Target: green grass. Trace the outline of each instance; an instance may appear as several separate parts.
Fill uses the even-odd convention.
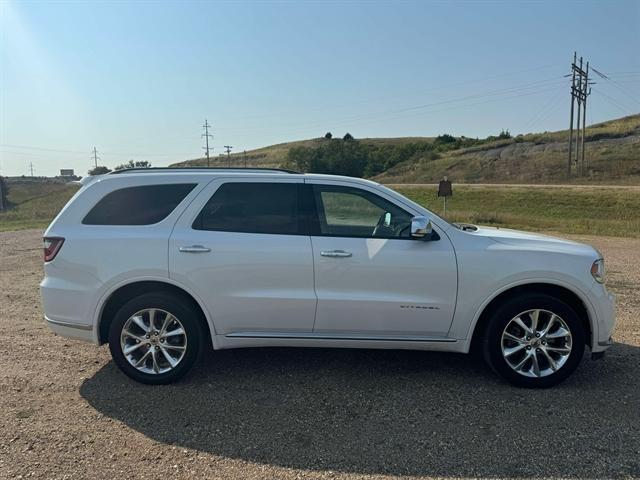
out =
[[[547,231],[571,234],[590,234],[608,236],[640,237],[640,191],[633,189],[599,189],[586,187],[567,189],[558,188],[484,187],[454,187],[454,196],[447,201],[447,213],[444,218],[454,222],[464,222],[538,231]],[[438,214],[443,214],[443,200],[435,195],[438,189],[434,186],[398,187],[399,192]]]
[[[558,188],[484,187],[454,186],[454,197],[448,201],[446,218],[451,221],[472,223],[538,231],[547,231],[568,234],[589,234],[609,236],[640,237],[640,189],[614,189],[585,187],[566,189]],[[77,189],[76,185],[45,182],[10,182],[9,187],[9,200],[15,207],[4,213],[0,213],[0,231],[46,227]],[[442,214],[443,201],[436,197],[436,186],[397,187],[397,190],[438,214]]]
[[[57,214],[78,189],[78,185],[52,182],[34,181],[10,181],[8,187],[8,200],[12,206],[9,210],[0,213],[0,231],[16,230],[32,228],[45,228]]]

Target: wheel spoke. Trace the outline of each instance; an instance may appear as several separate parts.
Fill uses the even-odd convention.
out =
[[[127,330],[123,330],[123,336],[125,336],[131,338],[132,338],[141,342],[144,342],[145,340],[144,338],[137,335]]]
[[[536,352],[533,352],[531,356],[532,360],[532,365],[530,371],[531,373],[537,377],[538,377],[540,376],[540,372],[537,354]]]
[[[163,345],[165,349],[166,348],[180,351],[184,351],[186,347],[184,346],[178,345],[174,345],[167,343],[166,343]]]
[[[145,365],[146,364],[146,360],[150,354],[151,352],[151,350],[149,350],[133,365],[137,368]]]
[[[571,348],[567,347],[568,346],[559,347],[549,346],[544,347],[547,351],[556,352],[560,354],[567,354],[571,352]]]
[[[155,329],[155,318],[156,310],[154,309],[149,309],[149,319],[150,329],[151,331]]]
[[[542,348],[542,351],[548,362],[550,367],[553,371],[557,371],[558,367],[557,363],[556,362],[551,356],[548,352],[546,348]]]
[[[178,335],[182,335],[185,333],[183,328],[181,327],[179,327],[169,332],[164,333],[164,337],[169,337]]]
[[[533,332],[530,327],[525,324],[520,317],[518,317],[512,320],[526,332],[532,334]]]
[[[534,334],[537,331],[539,319],[540,310],[535,310],[529,313],[529,315],[531,320],[531,330]]]
[[[154,373],[159,373],[159,365],[157,359],[157,352],[155,348],[153,348],[151,349],[152,361],[152,366]]]
[[[519,344],[523,344],[527,341],[525,339],[517,337],[514,335],[508,332],[504,332],[503,335],[503,339],[508,339]]]
[[[160,348],[166,360],[168,361],[172,368],[176,366],[178,362],[177,362],[175,358],[174,359],[162,345]]]
[[[522,368],[531,357],[531,353],[529,351],[525,356],[519,363],[514,366],[513,365],[514,370],[518,371],[522,369]]]
[[[123,351],[124,354],[127,355],[131,353],[146,344],[142,343],[137,343],[126,347]]]
[[[145,325],[143,320],[141,316],[136,315],[136,316],[131,317],[131,320],[139,327],[145,332],[149,332],[150,328]]]
[[[518,346],[503,349],[503,350],[505,357],[511,356],[512,355],[526,348],[526,345],[522,344],[516,345]]]
[[[546,336],[556,322],[557,318],[558,319],[557,315],[553,314],[552,314],[545,328],[541,331],[541,335],[542,337]]]
[[[173,320],[174,318],[171,314],[167,313],[163,321],[162,326],[160,330],[161,335],[163,335],[166,331],[166,329]]]
[[[549,339],[562,338],[567,337],[572,335],[569,331],[562,327],[559,328],[559,329],[551,333],[546,334],[546,338]]]

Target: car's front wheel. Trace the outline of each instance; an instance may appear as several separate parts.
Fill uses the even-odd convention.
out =
[[[149,384],[165,384],[175,381],[184,376],[198,358],[201,348],[203,335],[200,321],[193,309],[186,300],[178,296],[165,293],[148,293],[132,299],[125,303],[117,312],[110,326],[109,333],[109,345],[113,360],[125,374],[137,381]]]
[[[494,312],[484,338],[484,354],[489,365],[500,375],[514,385],[532,388],[541,388],[553,386],[563,381],[576,369],[582,358],[584,352],[586,331],[583,323],[574,310],[566,303],[554,297],[543,294],[526,294],[508,300]]]

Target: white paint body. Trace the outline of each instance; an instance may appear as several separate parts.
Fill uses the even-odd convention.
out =
[[[194,298],[206,316],[214,348],[265,346],[296,346],[396,348],[468,352],[476,323],[487,304],[499,294],[518,285],[540,283],[561,286],[573,292],[582,302],[590,318],[592,352],[608,349],[614,324],[614,297],[590,275],[590,266],[601,254],[588,245],[541,235],[502,229],[480,227],[477,231],[463,231],[401,195],[381,185],[361,179],[323,175],[246,172],[178,172],[107,174],[85,184],[46,230],[45,237],[65,237],[64,245],[54,260],[46,264],[41,289],[44,312],[51,329],[61,335],[101,343],[99,329],[104,305],[116,289],[140,281],[157,281],[177,286]],[[438,237],[438,241],[240,233],[195,230],[190,227],[203,206],[221,184],[234,181],[251,182],[283,182],[345,185],[375,193],[415,216],[428,216]],[[107,192],[126,187],[164,183],[193,183],[198,184],[171,214],[157,224],[145,226],[98,226],[81,224],[85,215]],[[347,258],[329,258],[319,254],[326,250],[343,250],[353,254]],[[194,254],[179,251],[180,246],[203,245],[212,251]]]

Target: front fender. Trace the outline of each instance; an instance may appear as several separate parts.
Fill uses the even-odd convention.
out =
[[[587,292],[572,283],[556,278],[551,278],[547,277],[529,277],[520,279],[506,283],[495,290],[478,305],[457,309],[449,336],[464,342],[464,351],[468,352],[471,345],[471,341],[480,317],[490,303],[500,295],[516,287],[537,284],[544,284],[562,287],[571,292],[583,303],[587,312],[591,331],[591,345],[597,345],[599,336],[599,325],[597,311]],[[471,318],[471,322],[467,323],[469,318]],[[462,321],[466,318],[467,322]]]

